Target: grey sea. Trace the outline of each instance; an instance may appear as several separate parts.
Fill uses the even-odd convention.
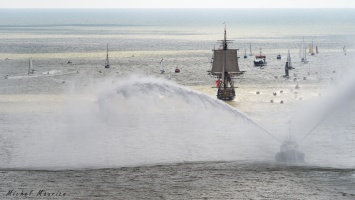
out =
[[[355,108],[354,101],[355,9],[0,9],[0,199],[355,199]],[[220,48],[218,40],[222,40],[226,27],[229,48],[239,49],[239,67],[246,73],[235,80],[236,98],[232,101],[221,101],[216,98],[215,78],[207,74],[211,68],[212,50]],[[304,163],[279,163],[274,160],[282,143],[290,135],[298,142],[299,148],[305,155]],[[267,56],[267,67],[254,67],[253,60],[260,52]],[[294,68],[286,79],[284,67],[289,50]],[[307,63],[301,62],[300,49],[302,44],[307,47]],[[314,55],[308,54],[308,46],[312,44],[319,51]],[[108,49],[110,68],[104,68]],[[30,61],[35,72],[29,75]],[[160,73],[162,59],[165,73]],[[173,72],[177,66],[181,73]],[[282,59],[275,59],[279,53]]]

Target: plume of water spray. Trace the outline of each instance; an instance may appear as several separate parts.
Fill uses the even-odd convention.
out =
[[[44,120],[36,119],[34,124],[29,124],[28,140],[19,140],[16,158],[10,165],[15,168],[20,162],[22,167],[41,168],[87,168],[116,167],[163,163],[172,163],[188,161],[218,161],[241,160],[264,160],[273,157],[274,143],[268,135],[264,134],[264,129],[248,117],[221,101],[213,99],[206,95],[168,81],[152,78],[131,77],[115,81],[107,81],[98,87],[97,97],[94,101],[78,96],[70,100],[68,108],[57,113],[51,114]],[[35,131],[32,127],[39,127]],[[30,157],[27,155],[39,155]]]
[[[300,140],[301,143],[305,139],[310,135],[311,135],[313,131],[327,119],[335,112],[340,109],[345,107],[350,108],[355,96],[354,89],[355,91],[355,81],[353,78],[355,74],[354,69],[343,81],[329,91],[327,96],[323,99],[321,101],[313,102],[312,108],[307,107],[307,111],[312,114],[308,116],[307,120],[308,120],[312,123],[309,128],[310,128],[306,133]]]
[[[354,71],[353,71],[334,87],[330,88],[327,93],[327,94],[313,101],[303,105],[304,106],[294,118],[294,131],[298,137],[299,143],[306,154],[307,161],[310,163],[317,163],[317,165],[331,166],[336,167],[351,167],[355,166],[354,154],[350,147],[355,144],[351,131],[352,130],[351,125],[354,112],[354,106],[353,102],[355,97],[354,89],[355,89]]]

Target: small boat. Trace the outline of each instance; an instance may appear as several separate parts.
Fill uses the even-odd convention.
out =
[[[266,58],[266,57],[263,53],[262,55],[261,47],[260,49],[260,54],[255,56],[254,62],[254,66],[261,66],[259,67],[267,65]]]
[[[277,56],[277,59],[281,59],[281,55],[279,53]]]
[[[218,88],[216,97],[221,100],[232,100],[236,97],[233,78],[240,75],[245,72],[239,70],[238,58],[238,49],[229,49],[227,44],[231,42],[231,40],[227,40],[226,28],[225,26],[224,33],[224,39],[220,41],[221,43],[222,49],[213,49],[213,56],[212,69],[210,70],[210,74],[217,78],[216,84],[216,88]]]
[[[110,68],[109,60],[108,53],[108,43],[107,45],[107,54],[105,62],[105,68]]]
[[[177,66],[175,69],[175,73],[180,73],[180,70]]]
[[[297,142],[288,137],[282,144],[280,148],[280,150],[275,156],[276,161],[278,162],[291,163],[295,163],[304,162],[304,160],[305,154],[299,151]]]
[[[315,55],[313,49],[313,40],[312,42],[309,46],[309,52],[311,55]]]
[[[35,71],[32,63],[32,58],[29,58],[29,62],[28,75],[33,75]]]
[[[277,162],[288,163],[295,163],[304,162],[304,160],[305,154],[299,151],[297,142],[292,138],[291,131],[291,121],[290,123],[289,134],[282,144],[281,145],[280,150],[275,156],[275,158]]]
[[[306,56],[306,46],[304,44],[304,38],[303,36],[303,41],[301,45],[299,55],[301,58],[301,62],[306,63],[308,62]]]
[[[248,58],[246,52],[246,48],[244,54],[244,59]]]
[[[285,66],[286,67],[288,68],[286,69],[294,69],[294,67],[292,65],[290,53],[290,50],[288,50],[287,59]]]
[[[249,49],[250,51],[249,56],[253,56],[251,45],[251,42],[250,44],[250,48]]]
[[[160,62],[160,72],[162,75],[165,71],[163,61],[163,57],[162,60]]]

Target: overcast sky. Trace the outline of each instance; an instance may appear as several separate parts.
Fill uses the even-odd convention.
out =
[[[355,0],[0,0],[0,8],[355,8]]]

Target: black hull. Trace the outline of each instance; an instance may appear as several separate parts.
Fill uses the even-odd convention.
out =
[[[254,60],[254,66],[266,66],[267,64],[267,62],[255,62]]]
[[[236,97],[234,88],[219,88],[217,92],[217,98],[221,100],[234,100],[235,97],[235,95]]]

